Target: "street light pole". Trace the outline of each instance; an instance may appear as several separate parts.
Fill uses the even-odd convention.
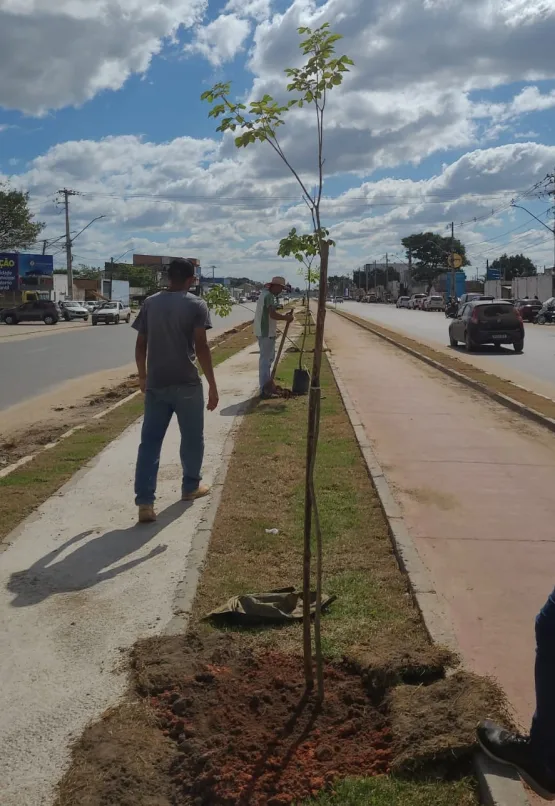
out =
[[[65,188],[59,192],[64,196],[66,239],[65,243],[66,255],[67,283],[68,283],[68,296],[70,300],[73,300],[73,281],[72,258],[72,252],[71,250],[72,244],[70,232],[69,205],[69,197],[77,194],[75,192]]]
[[[65,188],[58,192],[64,197],[65,219],[66,230],[65,237],[66,262],[68,289],[68,298],[73,301],[73,280],[72,257],[72,244],[82,233],[96,221],[106,217],[103,215],[95,217],[94,219],[75,235],[73,239],[71,238],[69,208],[69,197],[79,195],[76,191]]]
[[[536,220],[552,233],[554,240],[554,270],[555,268],[555,219],[554,222],[554,227],[552,228],[550,227],[544,222],[534,214],[526,208],[521,205],[519,205],[512,201],[511,204],[512,207],[520,209],[528,213],[532,217]],[[553,181],[553,189],[549,191],[549,195],[554,197],[554,217],[555,215],[555,174],[554,174],[547,177]]]
[[[454,226],[454,221],[451,224],[451,251],[452,273],[452,298],[456,300],[456,273],[455,262],[453,256],[455,252],[454,241],[455,241]]]
[[[551,185],[551,189],[548,191],[548,195],[552,198],[553,206],[552,213],[553,211],[553,219],[554,227],[553,225],[554,247],[554,259],[553,268],[555,272],[555,173],[551,173],[553,174],[548,174],[548,179]]]

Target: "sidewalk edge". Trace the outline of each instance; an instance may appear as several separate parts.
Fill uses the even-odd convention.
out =
[[[394,550],[402,571],[407,575],[410,591],[432,642],[448,647],[460,657],[460,652],[451,621],[441,600],[434,588],[431,577],[420,557],[389,484],[372,447],[364,426],[361,422],[332,353],[327,352],[327,357],[369,475],[378,497],[387,522]],[[522,784],[516,772],[490,761],[482,752],[476,752],[474,761],[481,801],[486,806],[530,806]]]

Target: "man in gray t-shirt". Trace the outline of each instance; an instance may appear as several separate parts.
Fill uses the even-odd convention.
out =
[[[145,412],[136,470],[135,491],[140,523],[155,521],[154,503],[160,455],[163,440],[172,416],[176,413],[181,433],[180,455],[183,471],[182,493],[184,500],[193,500],[209,493],[208,486],[201,484],[201,470],[204,452],[204,404],[203,389],[195,359],[198,359],[208,383],[208,410],[212,411],[218,406],[218,395],[206,333],[212,327],[206,302],[188,292],[195,282],[194,266],[189,260],[173,260],[169,268],[169,290],[161,292],[147,299],[133,325],[138,332],[135,352],[141,390],[145,393]]]

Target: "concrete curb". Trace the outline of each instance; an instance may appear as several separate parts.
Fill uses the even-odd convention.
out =
[[[555,419],[550,418],[501,393],[491,389],[487,386],[423,354],[412,348],[397,341],[392,337],[386,335],[375,329],[369,324],[363,323],[343,312],[335,312],[339,316],[364,329],[392,345],[465,385],[479,392],[526,418],[555,432]],[[537,397],[546,397],[541,394]],[[398,335],[403,337],[403,333]]]
[[[445,646],[460,657],[460,651],[449,615],[435,589],[430,575],[421,558],[405,523],[399,506],[371,445],[369,438],[342,378],[332,353],[328,353],[328,359],[343,402],[371,480],[375,488],[388,524],[394,550],[401,568],[407,576],[411,594],[420,613],[429,636],[434,643]],[[529,806],[524,788],[516,771],[493,762],[482,753],[476,752],[474,762],[482,803],[486,806]]]

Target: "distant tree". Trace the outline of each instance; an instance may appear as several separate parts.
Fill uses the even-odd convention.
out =
[[[93,267],[86,264],[79,264],[73,267],[73,272],[74,278],[85,279],[97,279],[100,275],[102,271],[99,267]],[[58,269],[54,269],[53,273],[57,275],[67,275],[67,268],[60,268]]]
[[[428,290],[437,276],[441,273],[447,271],[447,259],[452,250],[463,258],[463,267],[471,264],[467,258],[465,245],[458,239],[454,239],[430,232],[423,232],[414,234],[402,239],[402,243],[406,250],[407,256],[412,255],[412,279],[418,283],[425,283]]]
[[[12,189],[8,185],[0,186],[0,251],[16,251],[30,248],[36,241],[45,224],[33,221],[34,216],[29,207],[29,194]]]
[[[86,264],[78,264],[73,270],[74,278],[83,279],[97,279],[100,277],[102,270],[100,267],[96,267],[90,266]]]
[[[537,269],[531,259],[522,254],[508,255],[505,253],[497,258],[490,264],[490,268],[500,270],[501,279],[509,281],[516,277],[525,276],[532,276],[537,274]]]
[[[132,264],[122,263],[114,263],[114,267],[109,269],[107,273],[108,278],[112,274],[112,279],[128,281],[131,287],[153,290],[157,287],[157,283],[156,274],[151,267],[143,266],[136,266]]]
[[[230,286],[233,288],[241,287],[245,285],[251,285],[257,287],[261,284],[256,281],[252,280],[247,277],[235,278],[231,277],[230,280]]]
[[[378,286],[386,287],[386,284],[393,281],[399,281],[400,277],[399,272],[393,268],[389,268],[387,272],[387,283],[386,282],[386,273],[385,269],[378,269],[374,270],[373,268],[368,271],[368,288],[374,288]],[[366,289],[366,270],[358,270],[354,272],[354,283],[357,288]]]

